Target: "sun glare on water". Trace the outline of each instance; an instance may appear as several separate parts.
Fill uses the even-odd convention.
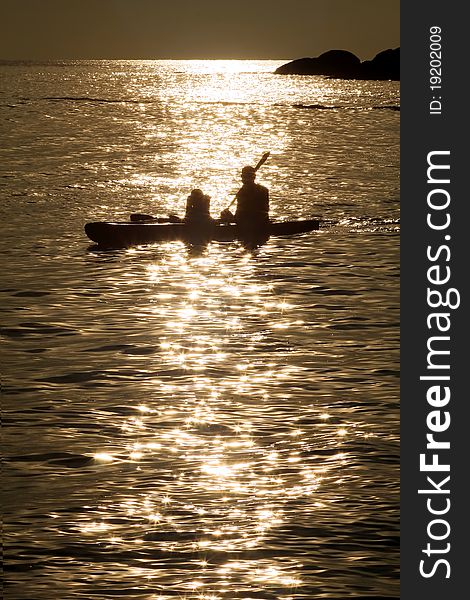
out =
[[[282,322],[285,331],[304,326],[295,316],[296,306],[278,296],[272,282],[263,282],[257,275],[257,263],[244,253],[239,254],[237,269],[229,268],[227,261],[233,259],[223,248],[209,246],[201,257],[191,257],[180,244],[169,244],[160,259],[148,263],[143,281],[149,292],[144,303],[139,304],[137,318],[145,321],[149,335],[158,336],[158,353],[145,359],[146,369],[156,374],[148,380],[148,399],[135,405],[136,414],[127,417],[121,427],[126,443],[119,454],[105,447],[95,454],[97,464],[132,464],[152,481],[144,490],[130,490],[107,501],[85,532],[116,547],[125,536],[116,525],[108,530],[107,523],[133,518],[140,534],[133,543],[143,549],[150,545],[162,552],[199,554],[200,560],[192,566],[192,576],[183,585],[207,598],[215,592],[204,584],[208,571],[224,587],[240,580],[252,586],[277,586],[288,591],[302,585],[298,566],[289,560],[281,562],[267,558],[211,563],[210,553],[250,552],[262,548],[268,538],[288,522],[288,505],[293,502],[308,502],[314,508],[316,495],[325,481],[339,477],[349,456],[338,453],[320,462],[312,458],[308,450],[313,442],[291,415],[287,421],[273,413],[272,433],[259,433],[258,428],[265,407],[280,401],[278,387],[287,377],[298,376],[298,369],[276,353],[266,356],[256,350],[267,341],[266,328],[276,332],[276,324]],[[241,338],[249,341],[244,348],[255,361],[242,356],[228,364],[227,348]],[[318,411],[319,427],[329,428],[328,414]],[[265,328],[250,333],[250,324],[262,320]],[[338,438],[347,438],[348,432],[345,427],[337,430]],[[175,403],[176,391],[181,400]]]

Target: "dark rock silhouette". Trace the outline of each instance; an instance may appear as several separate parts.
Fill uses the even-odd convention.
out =
[[[400,80],[400,48],[395,49],[388,49],[379,53],[370,61],[365,61],[361,63],[362,79],[375,79],[382,80],[386,79],[393,80]]]
[[[348,79],[400,80],[400,48],[383,50],[371,60],[361,62],[359,58],[349,51],[341,50],[330,50],[315,58],[302,58],[289,62],[276,69],[275,73],[280,74],[321,75],[333,78]]]

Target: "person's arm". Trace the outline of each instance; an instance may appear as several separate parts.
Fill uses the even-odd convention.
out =
[[[260,208],[260,212],[262,212],[265,216],[269,218],[269,191],[266,187],[262,186],[262,190],[261,201],[259,206]]]
[[[186,203],[185,214],[185,218],[188,218],[189,214],[190,215],[192,208],[192,202],[190,197],[188,197]]]
[[[238,211],[239,213],[240,208],[240,195],[242,188],[240,188],[237,192],[235,196],[236,205],[235,210],[235,214],[236,216]]]

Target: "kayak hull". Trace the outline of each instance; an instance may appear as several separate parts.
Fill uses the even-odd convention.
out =
[[[263,243],[271,236],[286,236],[309,232],[319,228],[319,219],[278,222],[270,223],[267,227],[254,229],[241,228],[235,224],[213,224],[196,228],[184,223],[146,223],[124,222],[90,222],[85,225],[85,234],[93,241],[102,247],[128,247],[138,245],[179,240],[194,244],[200,244],[215,241],[221,242],[238,240],[256,243]]]

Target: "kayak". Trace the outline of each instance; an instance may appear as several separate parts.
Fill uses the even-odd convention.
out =
[[[264,243],[271,236],[286,236],[304,233],[319,229],[319,220],[315,219],[290,221],[272,222],[261,230],[241,228],[235,224],[209,224],[203,227],[198,227],[184,223],[124,222],[90,222],[85,225],[85,234],[93,241],[103,247],[119,248],[145,244],[178,240],[194,244],[215,241],[221,242],[239,240],[254,243]]]

